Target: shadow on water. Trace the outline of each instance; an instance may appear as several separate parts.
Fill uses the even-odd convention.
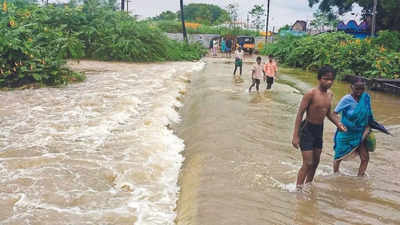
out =
[[[398,187],[400,178],[400,165],[394,160],[400,156],[397,147],[400,143],[398,139],[377,134],[378,143],[376,152],[371,155],[371,161],[367,171],[369,177],[361,178],[354,177],[358,168],[359,161],[343,162],[343,175],[333,175],[331,166],[332,162],[332,139],[335,129],[329,122],[325,123],[324,148],[314,184],[310,188],[308,193],[295,193],[295,180],[301,164],[301,153],[291,147],[293,124],[302,94],[317,83],[316,75],[308,73],[297,73],[281,70],[279,81],[274,84],[272,90],[265,92],[265,83],[261,84],[260,94],[247,92],[250,82],[250,63],[244,64],[242,77],[235,79],[232,74],[233,64],[226,60],[206,58],[207,66],[203,72],[192,78],[192,86],[185,99],[185,105],[181,112],[184,120],[176,129],[179,137],[185,139],[185,161],[180,180],[181,192],[177,210],[177,224],[211,225],[292,224],[399,224],[400,194]],[[400,109],[400,98],[380,93],[370,92],[376,117],[387,125],[396,136],[399,132],[400,119],[398,113]],[[349,91],[349,84],[336,81],[333,90],[335,94],[335,103]]]

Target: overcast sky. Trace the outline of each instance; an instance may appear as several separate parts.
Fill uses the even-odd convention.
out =
[[[270,0],[270,28],[279,29],[278,28],[287,24],[291,25],[297,20],[304,20],[308,22],[312,19],[312,15],[316,8],[311,9],[308,5],[308,0]],[[129,7],[133,14],[138,14],[143,18],[156,16],[162,12],[168,10],[175,12],[179,10],[179,0],[130,0]],[[186,5],[190,3],[204,3],[217,5],[225,9],[228,4],[237,4],[239,7],[239,20],[246,21],[248,11],[256,4],[264,4],[265,7],[268,0],[184,0],[184,4]],[[348,15],[344,18],[347,20],[355,16]],[[354,11],[359,14],[359,9],[355,8]]]

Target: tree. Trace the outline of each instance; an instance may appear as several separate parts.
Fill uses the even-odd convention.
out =
[[[228,15],[229,20],[228,21],[230,22],[230,26],[232,27],[232,23],[235,23],[237,21],[238,17],[238,5],[232,4],[228,4],[228,6],[226,8]]]
[[[249,11],[249,15],[250,13],[252,19],[252,23],[253,23],[257,30],[262,29],[264,28],[265,14],[265,12],[264,5],[254,5],[252,9]]]
[[[176,20],[177,18],[177,14],[171,11],[165,11],[163,12],[159,15],[153,18],[153,20]]]
[[[291,25],[288,25],[288,24],[280,28],[278,32],[280,32],[286,30],[290,30],[291,29]]]
[[[399,14],[400,8],[399,0],[379,0],[377,7],[376,21],[377,29],[400,30],[400,12]],[[372,14],[373,4],[373,0],[318,0],[308,0],[311,7],[319,3],[319,9],[323,12],[332,12],[334,7],[337,7],[339,14],[342,15],[343,13],[351,11],[354,3],[358,4],[363,10],[363,18],[366,19],[370,18]]]
[[[338,24],[337,16],[330,12],[328,13],[323,12],[319,10],[317,10],[317,11],[313,13],[313,19],[310,23],[311,27],[320,32],[324,32],[326,29],[326,28],[330,29],[334,29]]]
[[[105,7],[112,9],[114,11],[116,11],[118,7],[117,0],[106,0],[105,2],[104,0]]]
[[[183,9],[185,11],[184,15],[184,19],[188,21],[195,22],[208,25],[213,25],[223,23],[228,17],[228,12],[225,10],[216,5],[199,3],[191,3],[193,4],[185,5]],[[180,16],[180,10],[176,13]]]
[[[38,2],[38,0],[8,0],[4,1],[5,0],[1,1],[1,6],[3,6],[3,3],[6,2],[6,4],[11,4],[11,3],[17,7],[15,8],[24,8],[32,4],[34,4]]]

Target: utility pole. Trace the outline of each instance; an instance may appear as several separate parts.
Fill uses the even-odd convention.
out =
[[[129,0],[126,0],[127,4],[127,12],[129,15]]]
[[[184,17],[184,13],[183,0],[180,0],[181,17],[182,27],[183,34],[183,38],[186,43],[188,43],[188,40],[186,31]]]
[[[266,26],[266,34],[265,41],[265,45],[267,45],[268,38],[268,34],[269,18],[269,14],[270,4],[270,0],[267,0],[267,11]]]
[[[376,11],[378,0],[373,0],[373,8],[372,17],[372,21],[371,36],[374,37],[375,37],[376,27]]]
[[[125,5],[125,0],[121,0],[121,11],[124,11]]]

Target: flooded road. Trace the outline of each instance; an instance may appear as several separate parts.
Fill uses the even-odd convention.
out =
[[[243,82],[237,82],[232,78],[233,64],[222,59],[206,58],[207,65],[202,73],[194,77],[182,110],[183,120],[176,128],[179,137],[183,139],[186,146],[184,152],[185,162],[179,182],[181,190],[177,211],[177,225],[230,225],[293,224],[400,224],[400,162],[399,137],[400,131],[400,98],[386,94],[371,92],[373,109],[377,120],[384,123],[396,137],[389,137],[376,132],[377,142],[376,152],[371,154],[366,177],[360,178],[356,177],[359,161],[347,161],[342,163],[341,170],[344,175],[333,175],[332,167],[334,126],[327,120],[325,124],[324,147],[314,183],[307,193],[295,193],[295,180],[301,164],[301,154],[291,146],[291,138],[298,105],[303,93],[317,83],[316,75],[305,73],[289,74],[293,71],[287,70],[280,73],[280,82],[274,84],[272,91],[265,92],[265,83],[261,85],[262,92],[258,95],[254,92],[250,94],[246,91],[250,84],[250,64],[244,64]],[[335,96],[335,103],[349,91],[349,84],[336,82],[333,89]]]
[[[177,110],[182,104],[182,100],[191,75],[203,68],[204,62],[185,62],[150,64],[111,63],[82,60],[80,64],[70,64],[75,70],[87,72],[87,81],[60,88],[47,88],[5,92],[0,92],[0,224],[5,225],[104,225],[150,224],[169,225],[174,224],[177,196],[179,189],[177,181],[183,158],[180,152],[184,150],[183,140],[178,138],[167,126],[181,120]]]

